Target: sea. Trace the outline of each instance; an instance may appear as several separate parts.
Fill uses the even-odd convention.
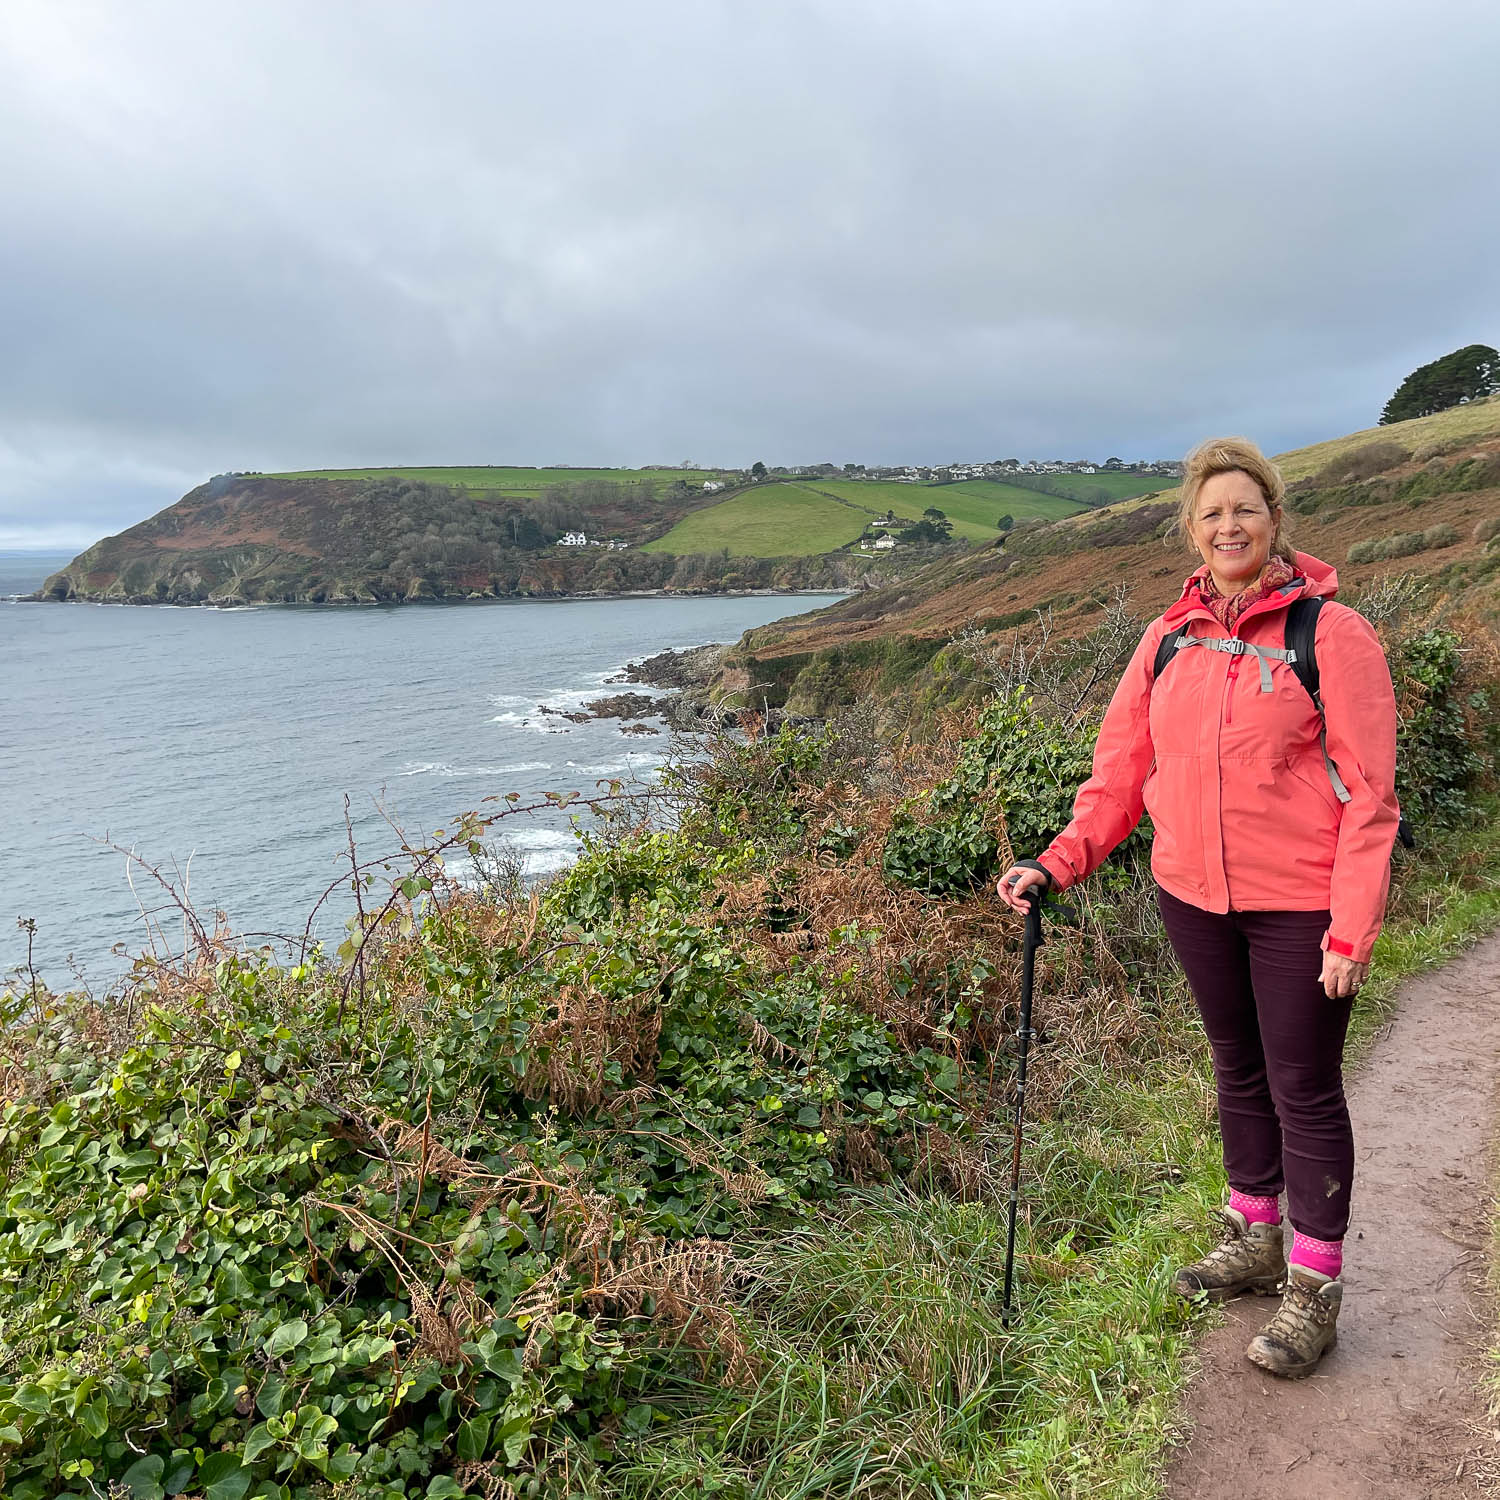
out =
[[[339,886],[314,921],[314,937],[333,949],[345,936],[350,830],[361,860],[391,855],[399,872],[401,844],[432,837],[470,810],[484,816],[558,792],[595,795],[614,779],[637,791],[653,784],[667,755],[691,753],[658,719],[643,720],[657,735],[629,735],[620,720],[565,718],[606,693],[653,690],[615,681],[624,665],[663,650],[736,640],[746,629],[833,603],[840,595],[519,600],[402,606],[212,608],[29,603],[16,600],[70,560],[64,554],[0,553],[0,976],[30,962],[47,985],[108,991],[139,952],[181,949],[185,931],[178,896],[209,922],[220,911],[234,934],[257,946],[301,933],[322,893]],[[542,879],[575,859],[580,841],[576,807],[499,819],[484,837],[521,858],[528,879]]]

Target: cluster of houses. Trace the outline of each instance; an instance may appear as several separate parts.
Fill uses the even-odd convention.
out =
[[[1171,478],[1181,478],[1181,461],[1171,460],[1126,462],[1113,456],[1102,464],[1087,460],[1022,461],[1013,458],[988,462],[965,462],[932,466],[914,465],[881,466],[820,464],[769,468],[768,472],[777,477],[837,477],[915,483],[943,483],[977,479],[1003,480],[1016,475],[1091,475],[1099,473],[1124,473]]]
[[[628,547],[629,543],[619,538],[597,539],[590,539],[585,533],[577,531],[569,531],[557,541],[559,546],[576,547],[594,546],[603,547],[609,550],[622,550]]]

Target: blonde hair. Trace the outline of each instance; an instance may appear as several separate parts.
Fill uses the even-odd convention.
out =
[[[1185,458],[1181,502],[1176,528],[1190,547],[1194,545],[1193,528],[1198,497],[1204,482],[1218,475],[1236,472],[1243,473],[1257,484],[1276,522],[1269,553],[1295,564],[1296,555],[1287,533],[1285,509],[1285,483],[1278,469],[1252,441],[1242,437],[1209,438],[1197,446]]]

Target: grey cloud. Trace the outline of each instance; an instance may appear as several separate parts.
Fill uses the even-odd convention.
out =
[[[1262,6],[1241,15],[1189,4],[779,3],[501,4],[238,0],[217,7],[20,0],[0,19],[0,168],[8,185],[8,227],[0,242],[0,539],[72,529],[80,541],[139,519],[212,470],[369,462],[653,462],[1173,454],[1209,430],[1246,430],[1278,449],[1369,424],[1406,370],[1452,346],[1496,338],[1499,108],[1489,74],[1500,22],[1489,6],[1443,0],[1416,14],[1396,3]]]

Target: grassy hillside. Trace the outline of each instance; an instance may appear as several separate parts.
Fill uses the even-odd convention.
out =
[[[1007,512],[1017,519],[1036,515],[1055,520],[1078,512],[1082,507],[1069,501],[983,480],[946,485],[919,485],[889,481],[817,480],[817,487],[881,515],[887,510],[903,518],[918,520],[927,507],[939,508],[954,524],[954,534],[976,540],[992,541],[997,534],[996,521]]]
[[[1047,524],[1026,524],[1006,538],[966,556],[939,558],[890,586],[865,590],[814,614],[786,619],[750,633],[727,659],[720,690],[731,696],[753,681],[759,698],[813,716],[941,669],[944,647],[957,633],[976,629],[998,635],[1034,621],[1037,610],[1050,611],[1056,634],[1080,636],[1097,621],[1103,602],[1121,585],[1130,591],[1134,612],[1148,618],[1169,604],[1200,559],[1168,532],[1177,511],[1177,490],[1127,500]],[[1500,408],[1499,398],[1430,417],[1350,435],[1279,457],[1289,481],[1288,518],[1296,546],[1336,566],[1346,598],[1357,596],[1393,572],[1425,579],[1432,608],[1458,610],[1500,626]]]
[[[827,551],[856,541],[866,525],[890,513],[905,521],[919,521],[927,507],[940,508],[952,523],[954,537],[981,542],[994,541],[1000,516],[1058,518],[1078,513],[1082,508],[1077,502],[986,481],[947,485],[922,485],[899,482],[820,478],[758,486],[693,513],[647,547],[654,552],[695,553],[728,548],[732,555],[751,557],[801,555]]]
[[[1032,486],[1063,498],[1071,498],[1088,505],[1100,505],[1155,492],[1170,482],[1159,476],[1101,472],[1091,475],[1066,473],[1039,475],[1017,480],[1017,488],[1028,488]]]
[[[712,591],[754,588],[845,588],[892,576],[894,559],[838,553],[799,555],[783,547],[778,557],[724,559],[719,548],[700,547],[689,557],[639,547],[702,502],[698,492],[677,484],[660,490],[634,483],[567,485],[534,497],[385,477],[335,480],[221,475],[145,522],[88,549],[44,584],[44,598],[144,603],[360,603],[628,592],[641,590]],[[573,530],[626,543],[619,547],[558,545]]]
[[[960,516],[984,525],[992,535],[999,517],[1008,513],[1017,521],[1030,518],[1057,520],[1080,513],[1084,506],[1077,500],[1043,493],[1003,482],[980,479],[933,487],[931,502],[954,518]]]
[[[820,490],[803,484],[777,483],[760,485],[687,516],[662,537],[645,545],[644,551],[677,554],[713,553],[726,548],[735,557],[801,556],[833,551],[857,540],[872,515]]]

